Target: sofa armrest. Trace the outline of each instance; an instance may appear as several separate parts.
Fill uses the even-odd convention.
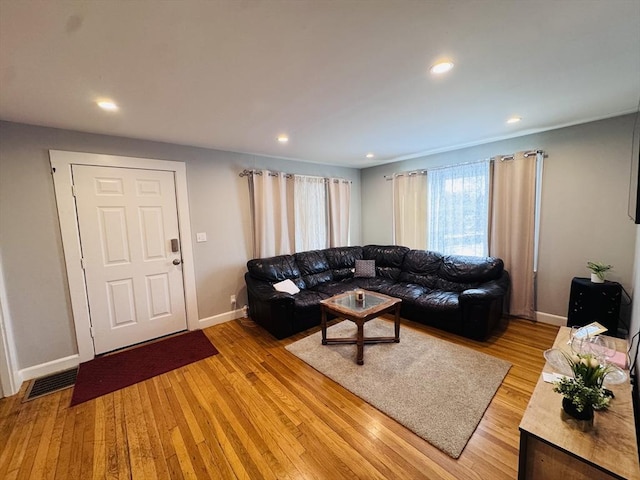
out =
[[[475,288],[463,291],[459,296],[459,300],[462,311],[462,323],[463,335],[473,339],[483,341],[487,339],[491,332],[499,322],[504,311],[503,304],[508,297],[510,282],[509,272],[503,271],[501,277],[495,280],[487,282]]]
[[[245,273],[245,278],[248,294],[252,296],[257,300],[262,302],[279,301],[288,301],[292,303],[294,300],[291,294],[284,292],[277,291],[270,282],[254,279],[249,273]]]
[[[249,314],[252,320],[263,327],[278,339],[286,338],[294,333],[294,297],[290,294],[283,292],[276,291],[270,282],[255,279],[247,272],[245,275],[245,279],[247,290],[249,309]]]
[[[504,290],[496,285],[491,285],[487,284],[476,288],[466,290],[461,293],[459,298],[461,302],[468,302],[489,300],[493,300],[502,297],[504,294]]]
[[[461,293],[459,298],[462,303],[482,301],[489,301],[502,298],[506,295],[509,289],[510,282],[509,275],[506,271],[504,271],[499,279],[493,280],[482,284],[475,288],[465,290]]]

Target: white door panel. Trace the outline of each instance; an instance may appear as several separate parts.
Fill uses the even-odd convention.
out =
[[[171,252],[171,240],[179,237],[173,172],[122,168],[73,165],[73,178],[81,245],[96,355],[105,352],[186,329],[183,277],[180,264],[174,266],[173,261],[180,260],[180,252]]]

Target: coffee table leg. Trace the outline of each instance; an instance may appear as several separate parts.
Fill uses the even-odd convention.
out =
[[[324,308],[321,308],[321,319],[322,341],[322,345],[327,345],[327,316],[326,312]]]
[[[364,343],[364,332],[363,334],[364,322],[362,321],[356,322],[357,326],[357,365],[364,365],[363,357]]]
[[[400,339],[399,340],[400,328],[400,305],[399,303],[396,307],[395,312],[395,336],[394,343],[399,343]]]

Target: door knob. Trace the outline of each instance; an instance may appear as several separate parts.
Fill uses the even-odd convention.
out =
[[[179,265],[181,264],[181,260],[179,259],[174,259],[172,263],[175,265]]]

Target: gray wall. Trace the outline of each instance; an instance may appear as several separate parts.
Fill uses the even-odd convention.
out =
[[[392,243],[392,198],[391,183],[382,176],[402,171],[479,160],[497,155],[532,149],[542,149],[548,154],[544,166],[542,193],[537,311],[566,317],[571,279],[575,276],[587,277],[589,273],[585,266],[588,260],[607,262],[614,266],[607,279],[621,282],[628,292],[632,291],[636,228],[628,213],[628,205],[634,114],[530,135],[366,169],[362,171],[362,205],[363,243]]]
[[[360,170],[154,142],[98,135],[5,122],[0,122],[0,254],[7,292],[7,305],[16,345],[19,370],[66,357],[77,352],[52,178],[50,172],[48,149],[53,149],[119,155],[186,162],[199,314],[200,319],[231,311],[230,294],[236,294],[238,307],[247,303],[243,277],[246,262],[252,255],[247,179],[237,176],[244,168],[266,168],[294,173],[341,177],[352,180],[352,209],[351,244],[360,244]],[[208,243],[195,243],[196,232],[207,232]]]
[[[639,346],[640,338],[633,338],[636,334],[640,335],[640,302],[637,301],[632,304],[632,311],[630,331],[630,336],[631,346],[630,357],[631,365],[635,364],[636,368],[635,373],[636,377],[635,379],[636,387],[635,391],[639,401],[640,399],[640,390],[638,387],[640,380],[640,374],[638,362],[638,358],[640,349]],[[636,231],[636,243],[634,271],[634,281],[633,298],[640,299],[640,225],[638,225]]]
[[[632,292],[636,229],[627,214],[633,115],[610,119],[362,170],[358,170],[175,145],[0,122],[0,252],[7,293],[7,304],[18,355],[18,368],[26,368],[77,353],[52,181],[49,168],[48,150],[53,149],[132,156],[186,162],[193,234],[207,231],[209,242],[197,243],[192,239],[195,259],[199,317],[204,318],[230,311],[229,296],[236,293],[239,306],[246,302],[243,278],[245,261],[251,256],[247,180],[237,176],[246,167],[267,168],[305,174],[339,176],[353,180],[351,244],[390,243],[392,236],[391,183],[384,180],[383,175],[411,169],[470,161],[521,150],[540,148],[547,152],[543,182],[538,311],[566,317],[570,282],[573,276],[587,276],[586,260],[610,262],[615,267],[609,278],[620,282]]]

